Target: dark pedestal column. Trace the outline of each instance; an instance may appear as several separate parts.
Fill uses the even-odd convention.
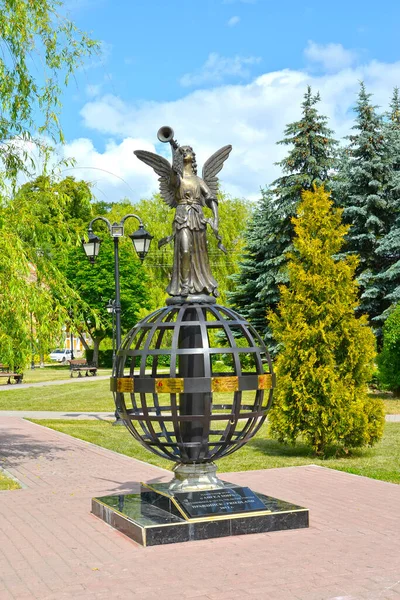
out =
[[[203,342],[201,332],[200,325],[190,325],[181,327],[179,339],[179,349],[188,349],[188,354],[179,355],[179,377],[186,378],[201,377],[205,376],[204,356],[202,353],[196,354],[190,353],[190,349],[196,349],[203,348]],[[204,422],[199,420],[181,422],[180,427],[184,443],[190,443],[194,445],[187,448],[188,458],[193,461],[197,461],[201,452],[201,445],[204,435]],[[200,393],[188,393],[180,394],[180,415],[197,415],[204,414],[206,403],[209,404],[210,394],[202,392]],[[195,308],[190,308],[185,312],[184,321],[197,321],[197,312]]]

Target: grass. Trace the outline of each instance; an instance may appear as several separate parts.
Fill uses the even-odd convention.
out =
[[[0,471],[0,491],[18,489],[20,488],[19,484],[14,480],[6,476],[5,474]]]
[[[396,397],[395,398],[391,392],[380,392],[371,394],[374,397],[378,397],[382,399],[384,403],[385,409],[385,414],[400,414],[400,398]]]
[[[24,371],[23,383],[34,383],[70,379],[70,372],[69,365],[55,364],[46,366],[43,368],[36,368],[33,370],[29,368]],[[111,369],[98,369],[98,375],[111,375]]]
[[[97,411],[104,412],[114,412],[115,408],[108,380],[98,380],[91,378],[91,382],[46,386],[36,388],[14,389],[6,393],[0,394],[0,410],[23,410],[89,412]]]
[[[394,483],[400,483],[400,423],[386,423],[384,437],[375,447],[359,450],[354,450],[351,455],[339,458],[332,457],[325,459],[316,458],[305,445],[299,444],[294,447],[286,446],[267,438],[267,425],[263,426],[255,439],[251,441],[239,451],[230,456],[218,461],[219,472],[227,472],[295,466],[314,464],[351,473]],[[125,427],[113,427],[111,423],[103,421],[98,421],[34,420],[34,422],[75,437],[167,469],[172,469],[173,463],[150,453],[131,437]]]
[[[15,389],[6,394],[0,394],[0,410],[27,410],[52,411],[91,412],[95,411],[106,412],[113,412],[115,408],[112,395],[109,389],[109,381],[92,378],[90,382],[47,386],[35,388]],[[32,371],[32,377],[43,377],[42,381],[46,381],[69,378],[69,372],[66,367],[56,366],[39,370]],[[383,400],[387,414],[400,414],[400,398],[394,398],[388,393],[380,393],[379,395]],[[110,375],[110,370],[100,370],[99,374]]]

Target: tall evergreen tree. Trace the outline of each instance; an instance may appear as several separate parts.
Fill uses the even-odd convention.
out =
[[[357,319],[354,312],[357,302],[357,284],[354,279],[357,258],[351,255],[341,259],[335,258],[341,249],[348,228],[341,223],[341,209],[333,209],[329,195],[322,187],[303,193],[303,199],[298,208],[298,217],[293,219],[296,236],[294,240],[294,252],[290,252],[288,266],[289,284],[281,287],[281,297],[277,313],[270,313],[272,332],[282,347],[276,365],[279,382],[274,405],[270,413],[271,432],[281,441],[294,443],[300,435],[309,443],[318,454],[325,454],[331,444],[346,448],[374,444],[383,434],[384,419],[382,401],[368,397],[366,384],[372,371],[375,339],[364,315]]]
[[[354,133],[348,137],[349,144],[344,153],[335,194],[339,205],[344,208],[343,221],[351,226],[347,239],[345,251],[359,255],[360,262],[357,271],[361,296],[359,311],[368,315],[378,335],[383,312],[390,304],[385,298],[384,283],[376,276],[388,267],[387,258],[378,252],[381,241],[389,232],[393,216],[388,193],[389,177],[391,169],[389,152],[385,137],[383,118],[377,112],[376,107],[370,102],[371,94],[366,92],[365,86],[362,82],[355,109],[356,115],[356,122],[353,128]]]
[[[327,118],[319,114],[316,106],[320,100],[319,94],[313,94],[309,86],[302,104],[302,118],[286,126],[284,140],[277,142],[291,147],[288,156],[278,163],[284,174],[262,192],[262,199],[249,225],[246,238],[246,249],[239,274],[235,277],[237,290],[230,295],[230,302],[264,334],[268,343],[272,341],[266,318],[267,310],[275,308],[279,298],[279,285],[287,281],[286,266],[286,253],[292,249],[293,225],[291,220],[294,215],[303,190],[310,190],[314,184],[319,185],[325,183],[329,190],[329,178],[332,170],[335,166],[336,142],[332,137],[332,132],[327,125]]]
[[[374,320],[381,326],[389,314],[391,306],[400,303],[400,102],[399,89],[395,88],[387,117],[384,130],[389,156],[389,168],[387,194],[389,225],[389,231],[379,239],[376,250],[377,255],[381,260],[381,269],[375,278],[377,286],[381,287],[383,298],[381,308],[382,312]]]

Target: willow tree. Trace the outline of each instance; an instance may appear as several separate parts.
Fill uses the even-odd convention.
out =
[[[357,319],[355,312],[358,300],[358,285],[354,278],[358,259],[353,255],[341,259],[336,257],[343,246],[348,227],[342,224],[342,209],[333,209],[328,193],[321,187],[303,193],[297,217],[293,219],[295,234],[294,251],[288,255],[288,284],[282,287],[277,313],[270,314],[271,331],[282,348],[277,360],[278,386],[275,403],[269,418],[273,435],[282,441],[294,443],[299,437],[305,439],[317,454],[325,454],[332,445],[345,449],[373,444],[381,438],[384,421],[382,400],[367,397],[367,384],[373,368],[375,339],[364,315]]]
[[[24,367],[31,353],[45,353],[59,335],[63,324],[70,321],[73,313],[78,318],[80,312],[87,309],[86,302],[68,282],[60,268],[60,260],[70,247],[76,246],[91,215],[91,191],[86,182],[73,182],[71,178],[58,182],[47,176],[41,176],[21,187],[0,211],[0,279],[1,283],[0,304],[0,362],[15,366]]]
[[[62,3],[57,0],[42,0],[36,3],[29,0],[0,0],[0,39],[2,47],[0,58],[0,185],[3,192],[0,198],[0,361],[21,367],[27,362],[35,326],[31,324],[32,307],[46,314],[51,304],[56,322],[62,318],[62,305],[51,293],[52,284],[58,277],[52,254],[45,249],[51,240],[52,248],[71,237],[63,210],[67,195],[48,193],[57,227],[34,217],[32,206],[20,195],[6,194],[7,182],[15,183],[17,175],[22,171],[28,172],[32,165],[30,149],[35,145],[43,152],[50,152],[43,142],[44,138],[63,143],[63,136],[59,123],[61,90],[85,58],[98,50],[98,45],[61,14]],[[72,289],[69,298],[73,297]]]

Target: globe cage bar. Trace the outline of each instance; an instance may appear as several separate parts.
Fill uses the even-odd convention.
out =
[[[133,437],[155,454],[176,462],[190,464],[212,462],[237,450],[256,434],[264,422],[271,405],[275,379],[271,359],[263,342],[251,325],[235,311],[216,304],[184,304],[164,307],[152,313],[139,322],[130,332],[122,344],[115,361],[111,385],[118,412]],[[203,357],[204,377],[180,377],[180,364],[189,354]],[[201,334],[202,348],[185,348],[179,346],[184,327],[196,327]],[[200,414],[190,414],[182,409],[182,397],[191,393],[204,396],[204,406]],[[197,428],[201,440],[193,441],[193,435],[185,435],[185,427]],[[150,366],[151,374],[144,372]]]

